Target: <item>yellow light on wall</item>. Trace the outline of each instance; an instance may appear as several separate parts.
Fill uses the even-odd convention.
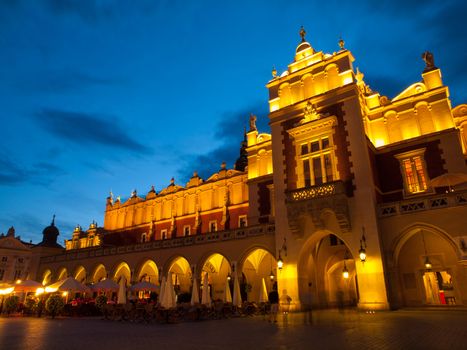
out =
[[[66,292],[65,290],[62,294],[63,297],[66,297],[68,294],[67,290]]]
[[[36,291],[35,295],[38,296],[44,293],[45,291],[45,289],[43,288],[37,288]]]
[[[16,282],[16,284],[20,284],[22,282],[21,279],[18,279]]]
[[[6,295],[12,293],[14,291],[14,287],[7,287],[9,288],[0,289],[0,295]]]

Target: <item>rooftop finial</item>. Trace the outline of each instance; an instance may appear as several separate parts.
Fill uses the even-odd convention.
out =
[[[53,215],[53,220],[52,218],[51,226],[54,226],[56,224],[54,223],[56,215],[54,213]]]
[[[275,78],[277,77],[277,71],[275,67],[276,66],[273,66],[272,71],[272,77]]]
[[[301,37],[301,41],[304,42],[305,42],[305,38],[306,32],[303,26],[302,25],[299,33]]]
[[[341,36],[338,43],[341,50],[345,50],[344,49],[345,42],[342,38]]]

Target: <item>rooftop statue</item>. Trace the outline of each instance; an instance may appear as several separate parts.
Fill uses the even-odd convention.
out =
[[[432,53],[428,51],[426,51],[422,54],[422,58],[425,62],[426,66],[423,72],[427,72],[432,70],[437,69],[437,68],[434,63],[434,57]]]
[[[250,130],[248,131],[253,131],[257,130],[256,123],[257,118],[253,113],[252,115],[251,113],[249,122],[250,124]]]

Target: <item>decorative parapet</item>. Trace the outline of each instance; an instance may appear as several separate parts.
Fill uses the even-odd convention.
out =
[[[343,181],[336,181],[317,186],[306,188],[287,192],[287,199],[290,203],[290,201],[298,201],[328,196],[339,194],[345,194],[345,187]]]
[[[437,209],[460,206],[467,205],[467,190],[463,190],[440,195],[436,195],[397,202],[379,205],[378,211],[379,217],[386,217],[404,214],[408,214],[416,212]]]
[[[213,232],[205,234],[183,237],[179,237],[163,240],[152,241],[144,243],[115,247],[96,247],[84,249],[68,251],[62,254],[44,257],[40,260],[42,264],[74,260],[113,255],[152,250],[167,249],[185,246],[191,246],[210,243],[241,239],[250,237],[266,235],[273,235],[275,232],[275,225],[255,225],[257,226],[246,227],[239,229]]]
[[[336,181],[317,186],[295,190],[287,192],[287,211],[289,227],[294,235],[303,236],[304,232],[304,221],[307,217],[311,218],[316,228],[320,229],[324,228],[325,224],[322,217],[323,211],[330,210],[335,214],[339,226],[343,232],[347,232],[351,230],[351,226],[349,212],[346,187],[343,181]]]

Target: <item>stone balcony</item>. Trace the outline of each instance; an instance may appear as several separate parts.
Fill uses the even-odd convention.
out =
[[[213,232],[204,234],[194,235],[183,237],[177,237],[169,239],[152,241],[143,243],[121,246],[116,246],[110,247],[106,246],[102,247],[93,247],[81,249],[69,250],[61,254],[54,255],[41,258],[41,264],[88,258],[121,254],[136,252],[175,248],[185,246],[192,246],[206,244],[216,242],[221,242],[241,239],[256,236],[271,235],[275,235],[275,226],[270,224],[265,225],[258,225],[231,230]]]
[[[380,204],[378,208],[378,215],[383,218],[398,215],[408,214],[416,212],[461,206],[467,206],[467,190],[462,190],[460,191],[456,191],[444,194],[440,194],[426,195],[422,197],[418,197],[404,200],[404,201],[395,202]]]
[[[348,198],[352,195],[344,182],[339,180],[321,185],[315,186],[289,191],[286,193],[287,203],[287,211],[289,227],[294,234],[298,236],[303,236],[304,220],[309,216],[312,220],[314,225],[317,229],[321,229],[325,226],[322,215],[324,210],[330,210],[334,213],[339,226],[343,232],[347,232],[351,230],[348,203]]]

